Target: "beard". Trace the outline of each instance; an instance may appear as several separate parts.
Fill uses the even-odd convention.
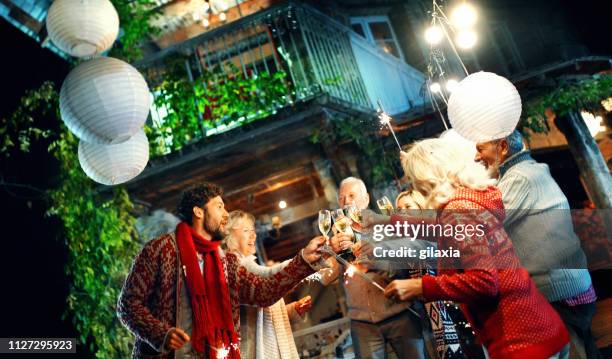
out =
[[[211,235],[211,240],[214,241],[219,241],[223,240],[225,236],[225,233],[222,229],[222,227],[220,223],[215,224],[210,222],[207,217],[203,224],[203,229],[208,233]]]
[[[500,164],[501,164],[499,160],[497,160],[492,164],[488,164],[483,161],[484,162],[482,162],[486,169],[488,174],[490,178],[497,179],[499,176],[499,170]]]

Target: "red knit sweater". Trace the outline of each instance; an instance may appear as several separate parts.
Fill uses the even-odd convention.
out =
[[[569,341],[569,336],[561,319],[544,297],[536,288],[527,271],[521,266],[512,246],[511,242],[503,228],[503,219],[505,215],[500,192],[496,187],[490,187],[483,192],[464,188],[457,190],[455,195],[440,212],[439,222],[445,224],[472,224],[481,223],[486,226],[485,237],[458,241],[453,238],[438,239],[439,250],[451,247],[460,250],[461,258],[440,258],[438,276],[423,276],[423,295],[427,301],[450,300],[460,303],[462,310],[492,358],[499,359],[548,358],[562,349]]]

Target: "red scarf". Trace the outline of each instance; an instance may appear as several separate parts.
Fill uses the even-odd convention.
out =
[[[234,327],[228,287],[219,252],[220,243],[207,240],[193,231],[187,223],[182,222],[177,225],[176,236],[182,265],[185,271],[187,286],[191,302],[193,322],[191,338],[192,347],[198,352],[202,353],[206,352],[208,358],[217,358],[219,350],[228,350],[226,358],[233,359],[239,359],[238,340]],[[200,270],[196,252],[201,254],[204,262],[203,271]]]

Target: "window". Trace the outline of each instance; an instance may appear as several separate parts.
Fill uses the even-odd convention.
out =
[[[370,42],[376,45],[385,52],[403,60],[403,55],[388,17],[386,16],[368,16],[366,17],[352,17],[351,20],[352,29],[358,34],[365,38]]]

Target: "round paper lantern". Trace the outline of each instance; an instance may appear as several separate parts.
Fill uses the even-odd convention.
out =
[[[483,142],[506,137],[514,130],[520,118],[522,106],[519,94],[513,84],[505,78],[489,72],[479,72],[470,75],[460,81],[450,96],[448,103],[448,116],[453,128],[461,135],[467,139],[476,142]]]
[[[149,144],[143,129],[127,141],[119,144],[106,145],[92,144],[84,141],[80,141],[78,149],[78,155],[80,164],[86,175],[96,182],[107,185],[117,185],[128,181],[135,177],[143,171],[149,159]]]
[[[83,141],[100,144],[116,144],[127,140],[141,129],[148,116],[152,98],[143,76],[133,67],[127,63],[117,59],[106,57],[100,57],[80,64],[69,73],[62,86],[60,93],[60,110],[62,119],[70,130]]]
[[[117,37],[119,30],[119,17],[110,0],[55,0],[49,8],[46,21],[47,31],[53,43],[64,52],[77,57],[90,57],[108,50],[112,45]]]

